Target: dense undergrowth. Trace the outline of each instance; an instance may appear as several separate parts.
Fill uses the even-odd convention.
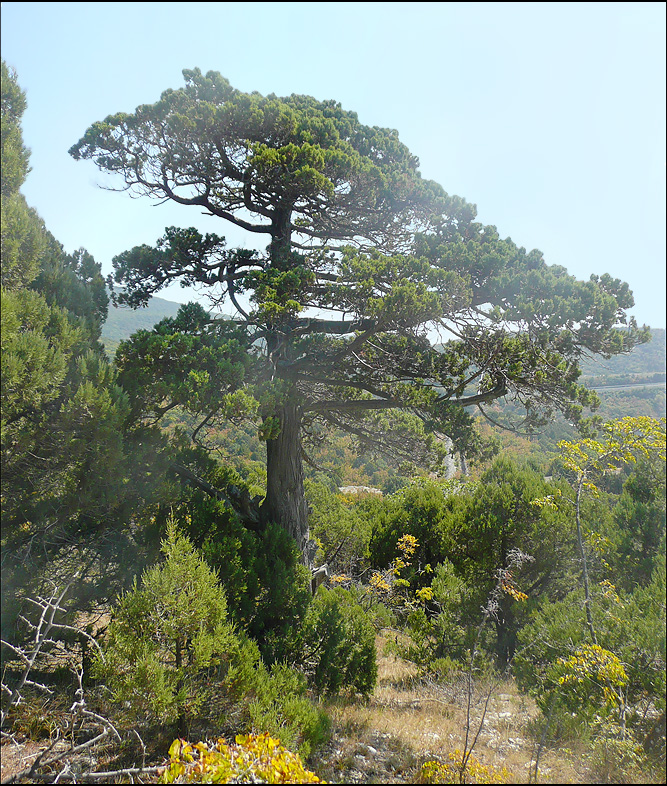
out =
[[[650,776],[665,758],[659,725],[664,722],[665,656],[664,486],[652,485],[662,459],[648,457],[608,479],[582,505],[588,553],[591,609],[597,641],[590,642],[571,509],[553,502],[567,493],[569,476],[549,481],[538,468],[499,459],[476,481],[417,478],[390,495],[342,495],[315,478],[309,487],[313,527],[322,554],[335,546],[326,583],[312,596],[308,578],[288,540],[277,529],[248,534],[226,507],[194,491],[178,506],[155,510],[144,536],[161,539],[161,556],[108,605],[105,626],[85,626],[74,597],[44,598],[26,606],[25,634],[6,661],[4,681],[14,693],[5,704],[5,733],[20,739],[69,736],[74,747],[96,735],[91,725],[114,730],[123,741],[105,755],[116,770],[138,765],[134,734],[150,749],[149,764],[165,763],[170,736],[193,741],[264,733],[298,756],[289,767],[313,766],[337,732],[334,698],[362,707],[377,690],[376,634],[395,630],[385,647],[403,662],[414,664],[416,684],[434,686],[465,685],[458,701],[462,711],[481,681],[516,679],[518,689],[537,701],[531,734],[543,757],[555,746],[587,745],[587,756],[605,761],[611,781]],[[478,758],[475,723],[463,713],[460,743],[411,773],[425,782],[492,782],[506,775]],[[231,747],[201,748],[192,760],[198,778],[206,762],[232,762]],[[89,715],[70,716],[65,708],[77,685]],[[20,684],[21,659],[39,647],[29,678]],[[32,628],[55,610],[51,630]],[[47,697],[32,684],[39,681],[56,693]],[[37,767],[30,776],[44,779],[46,770]]]

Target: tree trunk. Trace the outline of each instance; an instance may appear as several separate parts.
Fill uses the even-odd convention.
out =
[[[278,524],[294,538],[306,564],[310,562],[306,552],[309,538],[308,525],[308,507],[305,496],[301,446],[301,412],[299,407],[293,404],[288,404],[277,413],[280,423],[280,432],[275,439],[267,439],[267,494],[260,510],[261,518],[264,523],[272,521]]]
[[[499,602],[499,610],[498,617],[495,623],[497,638],[496,648],[497,666],[500,671],[504,671],[512,659],[516,649],[516,640],[515,621],[512,606],[514,602],[512,598],[502,597]]]
[[[293,399],[277,410],[266,414],[278,418],[280,430],[275,439],[267,439],[267,495],[260,508],[260,522],[265,524],[273,520],[295,539],[303,562],[312,570],[313,554],[309,542],[308,519],[308,506],[305,498],[301,440],[302,410]],[[268,249],[271,268],[282,271],[288,270],[292,266],[291,251],[291,204],[275,207],[272,218],[271,242]],[[284,324],[280,329],[276,325],[267,337],[267,356],[273,365],[274,374],[279,377],[277,366],[280,361],[285,360],[290,350]]]

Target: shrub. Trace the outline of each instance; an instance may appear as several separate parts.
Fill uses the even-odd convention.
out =
[[[575,591],[558,603],[545,603],[519,635],[522,646],[515,659],[513,669],[520,689],[532,693],[549,722],[550,737],[557,740],[566,738],[589,739],[600,770],[640,766],[635,741],[644,739],[651,729],[650,710],[651,704],[659,711],[665,708],[665,569],[659,565],[648,586],[637,588],[633,593],[617,595],[608,581],[593,587],[594,604],[591,609],[599,646],[587,641],[582,589]]]
[[[103,657],[98,657],[95,664],[96,674],[107,681],[117,701],[127,703],[133,713],[151,715],[164,722],[178,720],[181,730],[206,699],[204,675],[227,660],[234,637],[227,615],[226,599],[216,575],[196,552],[189,540],[180,533],[171,521],[161,549],[166,558],[164,563],[144,571],[139,587],[135,581],[133,589],[121,598],[109,629]]]
[[[182,740],[175,740],[169,749],[170,763],[160,779],[162,783],[280,783],[293,784],[322,782],[319,778],[305,768],[299,756],[292,753],[267,734],[236,737],[236,744],[230,745],[220,738],[215,744],[199,743],[192,745]]]
[[[606,721],[601,721],[594,724],[594,736],[587,759],[592,773],[599,783],[636,783],[647,782],[647,775],[650,771],[650,762],[641,744],[632,734],[622,730],[617,724]]]
[[[624,665],[628,681],[625,693],[628,707],[649,697],[660,710],[665,707],[665,567],[661,566],[655,570],[650,585],[636,589],[633,593],[617,595],[610,584],[606,582],[592,588],[593,599],[592,614],[600,646],[616,655]],[[583,590],[577,589],[562,601],[545,603],[533,615],[531,622],[519,632],[520,649],[514,659],[513,670],[520,688],[533,694],[544,709],[548,702],[548,695],[555,684],[553,669],[559,658],[567,659],[585,642],[586,634]]]
[[[603,710],[609,712],[616,708],[620,701],[618,692],[627,686],[628,679],[624,668],[618,657],[611,652],[595,644],[582,644],[568,657],[560,657],[547,669],[547,680],[558,688],[560,701],[569,711],[585,716],[591,713],[593,718]]]
[[[229,670],[226,676],[224,686],[231,698],[230,706],[226,708],[226,716],[232,711],[237,712],[236,727],[257,732],[267,732],[280,739],[285,746],[295,749],[303,756],[308,756],[313,749],[329,738],[330,724],[328,716],[314,705],[307,695],[307,683],[304,675],[284,664],[275,664],[268,668],[262,662],[257,644],[247,639],[242,639],[232,656]]]
[[[324,587],[320,587],[309,610],[304,627],[305,654],[304,660],[311,685],[318,693],[335,694],[346,687],[367,696],[373,690],[377,675],[375,640],[375,631],[370,617],[356,601],[352,593],[340,587],[329,590]]]
[[[225,595],[215,573],[170,521],[162,548],[166,562],[145,572],[139,585],[121,599],[110,627],[103,658],[96,660],[96,673],[110,685],[116,700],[125,704],[132,715],[168,723],[178,720],[180,734],[185,734],[187,722],[193,720],[202,708],[223,707],[222,725],[233,731],[268,731],[305,755],[328,737],[328,717],[308,700],[306,678],[294,669],[278,664],[268,669],[262,661],[258,645],[242,633],[236,633],[227,619]]]
[[[327,562],[331,570],[336,571],[342,570],[355,572],[368,556],[368,544],[370,539],[371,521],[368,517],[360,515],[357,511],[355,502],[338,493],[337,489],[331,489],[322,482],[307,480],[305,485],[308,502],[310,506],[309,522],[311,537],[317,541],[321,549],[317,558]]]
[[[466,757],[465,767],[463,764],[463,753],[457,750],[448,754],[448,761],[444,762],[433,760],[425,762],[416,776],[416,782],[422,784],[448,784],[452,783],[471,784],[499,784],[516,782],[513,775],[504,767],[498,769],[490,765],[485,765],[473,756]]]
[[[280,527],[271,523],[253,530],[243,525],[239,520],[223,503],[195,492],[187,504],[173,511],[176,519],[201,552],[207,562],[216,572],[227,597],[229,618],[258,643],[264,661],[270,663],[296,659],[300,648],[300,629],[312,597],[310,587],[310,573],[306,567],[300,564],[298,551],[293,538]]]
[[[454,661],[464,659],[471,646],[475,628],[465,622],[471,611],[467,603],[470,593],[465,581],[457,575],[453,566],[448,560],[436,566],[430,592],[424,601],[424,605],[416,608],[407,616],[406,632],[411,640],[400,648],[401,656],[414,662],[422,668],[431,672],[445,667],[445,671],[450,671]]]

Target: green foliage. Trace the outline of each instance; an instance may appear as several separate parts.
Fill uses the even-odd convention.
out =
[[[601,651],[610,653],[611,662],[621,664],[627,678],[623,691],[628,710],[628,724],[640,723],[644,710],[641,701],[647,700],[664,709],[665,673],[665,566],[659,566],[648,586],[627,594],[611,592],[608,584],[595,587],[591,609]],[[583,590],[578,588],[561,601],[544,602],[518,634],[519,647],[513,663],[513,671],[520,688],[534,695],[541,708],[547,714],[554,690],[560,703],[575,702],[582,720],[591,720],[606,700],[604,689],[608,685],[606,680],[598,692],[586,683],[577,681],[576,666],[569,666],[572,659],[596,646],[586,641],[586,632]],[[572,672],[572,686],[582,688],[577,692],[558,680]],[[592,680],[597,680],[593,660],[585,658]]]
[[[245,375],[249,359],[245,350],[243,334],[231,320],[223,320],[213,333],[209,327],[209,316],[199,304],[191,303],[180,307],[175,318],[166,317],[154,326],[153,331],[138,330],[128,341],[121,342],[116,354],[116,364],[120,372],[120,381],[131,396],[135,410],[159,415],[176,406],[185,407],[195,415],[217,413],[219,419],[230,419],[253,414],[258,404],[239,390]]]
[[[3,287],[14,289],[25,287],[34,279],[39,270],[40,260],[45,247],[45,240],[41,222],[35,211],[28,207],[24,197],[18,192],[29,171],[29,150],[24,146],[20,124],[26,105],[25,95],[18,84],[16,73],[10,70],[3,59],[1,76],[2,88],[1,121],[2,169],[0,206],[1,218],[0,228],[2,264],[1,282]]]
[[[295,749],[305,756],[328,739],[330,723],[327,715],[308,699],[306,678],[302,673],[284,664],[275,663],[268,668],[261,659],[259,649],[253,641],[241,636],[233,652],[223,688],[228,694],[230,700],[225,715],[221,720],[227,726],[229,715],[237,714],[236,726],[256,732],[267,731],[279,737],[284,744]]]
[[[140,489],[142,469],[141,442],[157,441],[149,429],[138,429],[133,436],[125,426],[130,407],[127,398],[116,382],[116,374],[104,359],[94,352],[75,353],[82,337],[79,329],[72,326],[64,309],[47,304],[43,296],[34,291],[2,292],[2,432],[3,520],[6,535],[14,533],[28,522],[63,522],[81,515],[100,516],[99,522],[106,521],[121,504]],[[138,482],[136,489],[126,487],[125,479],[131,470]],[[155,470],[158,464],[154,456],[150,459]]]
[[[308,611],[304,624],[305,657],[304,664],[309,675],[309,683],[319,693],[334,695],[343,689],[350,689],[367,697],[374,688],[377,675],[375,640],[375,630],[369,617],[350,592],[340,587],[329,590],[320,586]]]
[[[371,520],[357,512],[357,508],[335,490],[328,487],[321,481],[306,481],[306,496],[310,506],[309,524],[311,535],[317,542],[320,550],[318,554],[322,562],[328,564],[331,572],[342,571],[354,572],[368,556],[368,546],[371,534]]]
[[[236,744],[229,745],[222,738],[214,744],[201,742],[192,745],[182,740],[175,740],[169,750],[170,762],[160,779],[162,783],[316,783],[323,782],[304,767],[300,757],[287,750],[280,742],[267,734],[236,736]]]
[[[450,533],[455,532],[461,511],[465,506],[469,489],[456,481],[422,480],[415,482],[384,499],[367,499],[360,502],[357,507],[362,515],[373,521],[373,529],[369,547],[371,563],[384,568],[393,560],[396,552],[396,543],[405,533],[414,536],[419,543],[419,558],[422,564],[434,565],[445,560],[451,552],[452,539]],[[415,578],[415,590],[419,585],[419,580]]]
[[[279,527],[272,523],[250,530],[227,505],[195,491],[186,502],[173,508],[173,515],[201,551],[207,562],[215,570],[227,594],[230,618],[259,644],[264,660],[268,663],[295,659],[301,645],[300,628],[311,600],[310,573],[299,561],[299,556],[293,540]],[[208,475],[222,489],[226,484],[245,485],[239,476],[228,472]]]
[[[597,489],[593,480],[607,473],[617,471],[625,464],[637,462],[638,458],[648,459],[658,455],[664,462],[665,454],[665,419],[655,419],[641,416],[610,421],[602,426],[603,434],[600,439],[587,438],[574,442],[563,441],[559,446],[564,467],[577,475],[577,481],[581,480],[583,487],[595,493]]]
[[[257,543],[257,549],[254,559],[254,570],[261,579],[255,602],[256,613],[248,629],[251,636],[259,641],[263,657],[269,663],[286,660],[291,661],[300,647],[300,628],[311,600],[310,572],[299,560],[299,553],[293,541],[278,524],[268,523]]]
[[[153,473],[159,477],[161,439],[155,429],[128,426],[129,400],[117,383],[116,372],[95,350],[80,350],[86,345],[81,328],[73,326],[65,309],[48,305],[43,295],[25,289],[13,292],[2,291],[2,452],[1,456],[3,483],[2,504],[4,545],[19,548],[24,539],[43,526],[87,529],[90,535],[112,521],[120,521],[144,494],[150,498]]]
[[[517,607],[512,596],[504,592],[500,599],[501,611],[495,621],[495,641],[489,641],[501,667],[510,659],[515,647],[515,636],[540,593],[559,597],[572,587],[570,562],[573,548],[567,512],[533,505],[534,498],[546,491],[557,492],[558,487],[546,481],[541,473],[529,467],[522,467],[506,458],[500,458],[474,483],[421,481],[403,489],[385,500],[373,500],[363,504],[363,508],[374,523],[370,545],[371,563],[386,567],[393,557],[396,542],[403,533],[416,537],[420,544],[415,565],[400,575],[408,582],[413,593],[431,583],[431,577],[423,568],[450,563],[458,579],[466,583],[462,609],[455,611],[455,620],[473,619],[495,584],[498,567],[504,565],[511,549],[519,548],[534,557],[534,561],[524,566],[519,579],[529,598],[526,604]],[[412,615],[415,635],[426,643],[436,631],[426,634],[432,617],[434,625],[447,625],[453,610],[444,597],[433,604],[426,604],[423,611]],[[457,636],[447,644],[438,644],[438,657],[451,656],[461,648],[461,637]],[[439,614],[437,603],[443,603],[447,612],[436,621]]]
[[[473,610],[469,600],[471,593],[470,587],[456,572],[452,563],[447,561],[436,565],[430,587],[429,593],[425,596],[423,605],[415,608],[408,616],[405,630],[409,637],[409,644],[399,647],[400,654],[418,665],[422,670],[436,674],[449,671],[455,667],[455,662],[463,662],[473,643],[474,630],[468,621]]]
[[[330,728],[328,716],[307,697],[306,691],[307,687],[306,680],[301,673],[283,664],[274,664],[268,672],[259,671],[256,682],[253,686],[255,698],[247,706],[253,730],[264,730],[275,736],[279,736],[283,744],[298,750],[299,754],[305,758],[316,748],[328,740]]]
[[[25,94],[18,84],[16,73],[8,67],[3,59],[1,67],[1,116],[2,120],[1,135],[1,149],[3,166],[2,181],[2,195],[17,193],[24,181],[29,171],[29,151],[23,144],[20,126],[21,120],[26,108]]]
[[[65,254],[62,247],[49,232],[45,230],[46,242],[46,251],[43,257],[40,272],[30,286],[44,296],[49,304],[65,309],[71,322],[81,329],[82,337],[82,346],[95,348],[99,352],[102,346],[98,342],[101,335],[102,324],[107,317],[108,309],[108,297],[104,280],[101,274],[101,266],[83,247],[72,254]]]
[[[640,460],[624,484],[623,491],[613,512],[618,530],[615,537],[616,547],[611,560],[618,585],[630,591],[636,584],[646,585],[660,560],[665,561],[665,463],[657,457],[650,461]]]
[[[618,708],[619,697],[614,688],[624,689],[628,682],[628,678],[622,663],[613,653],[597,645],[583,643],[568,657],[560,657],[549,668],[546,675],[547,680],[560,686],[560,698],[563,706],[581,716],[590,712],[595,713],[603,709]]]
[[[117,702],[128,702],[132,713],[140,717],[152,716],[166,723],[178,720],[183,728],[186,720],[193,717],[207,697],[204,687],[204,677],[211,670],[227,662],[234,635],[227,617],[226,597],[216,575],[196,552],[190,543],[171,522],[161,548],[166,561],[144,572],[140,584],[122,598],[114,612],[103,654],[96,662],[96,674],[107,681]]]
[[[658,458],[664,462],[666,445],[666,418],[660,420],[640,416],[628,417],[602,424],[602,435],[596,439],[589,437],[576,442],[564,441],[559,443],[560,461],[569,475],[574,494],[563,497],[562,501],[572,506],[574,510],[578,548],[581,560],[582,578],[585,600],[586,622],[592,643],[598,644],[592,613],[588,558],[584,541],[583,514],[582,500],[586,491],[597,499],[601,494],[597,482],[606,475],[618,473],[623,466],[636,463],[638,459],[648,460]],[[561,494],[560,490],[558,494],[534,500],[536,505],[557,508]],[[588,533],[589,546],[596,550],[597,544],[604,541],[603,535],[594,529]]]
[[[73,554],[86,553],[86,572],[106,548],[101,533],[111,526],[126,526],[132,516],[139,518],[142,506],[153,501],[164,473],[164,442],[157,429],[131,421],[129,402],[112,367],[104,360],[98,340],[107,302],[99,265],[83,248],[68,256],[18,192],[27,171],[28,152],[23,146],[20,123],[26,103],[15,77],[2,63],[2,336],[2,420],[0,454],[2,476],[3,580],[11,590],[3,593],[2,636],[13,642],[20,635],[14,624],[23,598],[44,592],[44,582],[68,583],[71,579]],[[93,602],[90,576],[76,584],[85,597],[81,612]],[[120,544],[127,532],[113,540]],[[107,570],[98,571],[101,583]],[[76,603],[73,590],[68,602]]]
[[[647,780],[647,772],[650,772],[651,763],[641,743],[633,734],[623,730],[618,723],[611,722],[607,719],[601,719],[593,724],[594,731],[589,752],[585,758],[591,772],[598,782],[603,783],[641,782]],[[656,772],[655,782],[659,781],[661,776]]]

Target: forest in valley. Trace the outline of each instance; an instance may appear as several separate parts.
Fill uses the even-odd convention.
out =
[[[31,165],[20,127],[27,102],[18,75],[2,62],[2,619],[2,783],[662,783],[665,779],[665,330],[640,327],[627,313],[634,303],[627,284],[599,271],[583,282],[477,221],[475,206],[421,176],[416,158],[389,129],[368,127],[334,101],[242,93],[216,72],[184,71],[185,86],[91,125],[69,151],[74,159],[91,161],[135,196],[181,204],[184,224],[115,257],[110,277],[84,248],[68,254],[20,192]],[[192,207],[261,239],[265,251],[228,247],[223,236],[186,227]],[[197,287],[201,299],[179,307],[158,294],[175,282]]]

